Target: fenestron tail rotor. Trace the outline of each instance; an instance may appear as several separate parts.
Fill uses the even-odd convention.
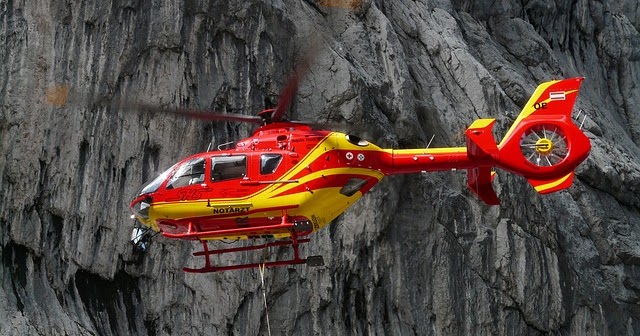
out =
[[[528,161],[536,166],[545,167],[549,167],[554,166],[560,163],[567,157],[568,151],[568,146],[566,141],[566,137],[557,126],[543,124],[539,124],[530,128],[523,133],[520,145],[521,152]]]

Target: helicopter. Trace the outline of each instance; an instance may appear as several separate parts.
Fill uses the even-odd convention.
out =
[[[498,143],[491,132],[496,119],[477,119],[465,131],[466,146],[445,148],[385,149],[356,136],[331,130],[314,129],[311,124],[285,120],[284,114],[291,100],[300,76],[295,74],[281,95],[280,104],[275,108],[262,110],[256,117],[240,114],[208,113],[186,109],[160,110],[196,119],[248,122],[258,126],[250,137],[235,142],[234,146],[192,155],[176,163],[143,187],[129,205],[134,218],[148,229],[161,233],[165,238],[198,241],[204,250],[192,253],[196,257],[204,257],[204,267],[183,269],[187,272],[202,273],[253,268],[306,264],[310,266],[324,266],[323,256],[301,256],[299,246],[310,241],[308,236],[328,225],[385,177],[391,175],[452,170],[467,170],[467,187],[488,205],[498,205],[500,201],[492,185],[496,167],[523,176],[539,194],[547,194],[571,187],[575,168],[588,157],[591,147],[589,139],[573,121],[572,112],[583,78],[572,78],[545,82],[538,86],[502,140]],[[210,256],[264,249],[276,246],[292,246],[294,257],[282,260],[214,266]],[[229,248],[210,248],[209,242],[248,241],[255,244]],[[139,106],[152,111],[154,106]]]

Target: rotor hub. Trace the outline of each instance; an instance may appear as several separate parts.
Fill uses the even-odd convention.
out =
[[[537,152],[543,155],[547,155],[552,152],[554,147],[553,143],[550,139],[546,138],[541,138],[536,141],[536,148]]]
[[[277,109],[266,109],[264,110],[263,110],[257,114],[260,118],[262,118],[264,124],[268,124],[272,122],[272,117],[276,110]]]

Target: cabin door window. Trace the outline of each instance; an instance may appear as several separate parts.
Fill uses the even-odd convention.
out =
[[[233,179],[246,177],[247,171],[247,158],[243,155],[238,155],[234,156],[214,157],[211,160],[211,181],[216,182]]]
[[[262,154],[260,162],[260,172],[262,175],[266,175],[274,173],[282,160],[282,154]]]

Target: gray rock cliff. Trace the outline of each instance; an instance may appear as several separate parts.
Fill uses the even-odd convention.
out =
[[[149,1],[7,1],[0,6],[0,335],[135,335],[380,334],[413,335],[487,334],[634,335],[640,331],[640,9],[636,0],[474,1],[463,0]],[[346,122],[350,131],[383,146],[401,148],[424,146],[435,133],[434,146],[463,146],[463,130],[477,117],[497,118],[496,135],[504,134],[538,83],[562,77],[586,76],[576,106],[589,114],[584,124],[594,146],[589,159],[579,167],[574,185],[569,190],[541,197],[523,179],[500,171],[494,183],[503,205],[489,208],[465,188],[465,173],[449,172],[388,178],[313,239],[302,253],[324,255],[326,268],[298,267],[267,269],[263,285],[258,270],[196,275],[181,271],[198,245],[154,236],[145,255],[136,256],[129,241],[132,225],[127,204],[143,183],[186,155],[205,150],[212,138],[219,144],[250,134],[251,127],[232,123],[204,123],[170,116],[138,114],[101,104],[53,106],[46,101],[49,88],[68,84],[71,100],[79,92],[106,101],[124,99],[255,115],[263,106],[265,97],[274,100],[311,40],[323,46],[298,92],[291,117],[298,120]]]

